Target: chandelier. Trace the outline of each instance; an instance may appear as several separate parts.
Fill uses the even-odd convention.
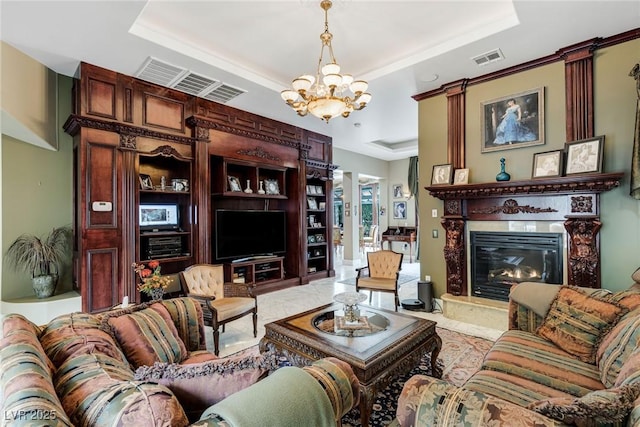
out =
[[[303,75],[292,81],[292,89],[283,90],[280,97],[301,116],[305,116],[309,113],[327,122],[331,119],[338,116],[348,117],[353,110],[362,110],[371,99],[371,94],[367,93],[368,83],[363,80],[354,80],[350,74],[340,74],[340,67],[337,63],[334,56],[331,42],[333,35],[329,32],[328,21],[328,11],[332,5],[332,1],[324,0],[319,3],[325,14],[325,30],[320,36],[322,43],[321,50],[315,77],[311,75]],[[329,60],[324,66],[322,64],[326,47],[328,48]]]

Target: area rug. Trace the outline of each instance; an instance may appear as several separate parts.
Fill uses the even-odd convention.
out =
[[[407,275],[403,274],[399,274],[398,282],[398,286],[408,282],[419,279],[419,277],[417,276]],[[355,286],[356,282],[356,277],[345,279],[338,281],[338,283]]]
[[[438,357],[438,363],[443,371],[442,379],[460,387],[478,370],[485,355],[494,343],[492,341],[437,327],[437,332],[442,340],[442,349]],[[406,375],[399,377],[386,388],[378,393],[371,413],[370,426],[376,427],[389,425],[395,417],[398,398],[406,381],[412,376],[418,374],[428,375],[431,373],[430,354],[425,354],[419,364]],[[361,427],[359,409],[355,408],[345,415],[342,420],[342,427]],[[258,352],[257,345],[235,354],[254,354]]]

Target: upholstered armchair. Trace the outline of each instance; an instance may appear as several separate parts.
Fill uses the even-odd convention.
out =
[[[235,283],[224,283],[223,265],[196,264],[189,267],[180,273],[183,283],[186,287],[186,295],[199,301],[203,308],[203,315],[205,324],[213,328],[214,348],[215,355],[219,355],[219,329],[221,325],[224,333],[225,324],[249,314],[253,315],[253,335],[257,337],[257,300],[247,285]]]
[[[367,252],[367,257],[368,263],[367,267],[356,269],[358,273],[356,280],[356,292],[362,289],[370,291],[369,300],[371,304],[372,295],[373,291],[386,292],[393,293],[395,298],[395,311],[397,311],[399,306],[398,285],[398,279],[403,257],[403,253],[399,253],[389,250],[382,250],[373,252]]]

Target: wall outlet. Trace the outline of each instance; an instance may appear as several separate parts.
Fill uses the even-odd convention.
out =
[[[438,213],[437,209],[432,209],[432,216],[433,218],[437,218],[438,217]]]

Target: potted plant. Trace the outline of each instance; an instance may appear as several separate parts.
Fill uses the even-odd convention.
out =
[[[162,300],[165,288],[169,285],[170,279],[161,275],[161,267],[159,261],[148,261],[147,267],[142,262],[141,264],[133,263],[132,268],[133,266],[135,273],[140,277],[140,282],[137,287],[137,290],[148,295],[152,301]]]
[[[6,260],[8,266],[18,272],[24,272],[31,275],[33,288],[37,298],[46,298],[52,296],[55,292],[59,276],[63,267],[69,256],[71,248],[72,229],[67,226],[55,228],[43,238],[28,234],[24,234],[18,237],[6,251]]]

